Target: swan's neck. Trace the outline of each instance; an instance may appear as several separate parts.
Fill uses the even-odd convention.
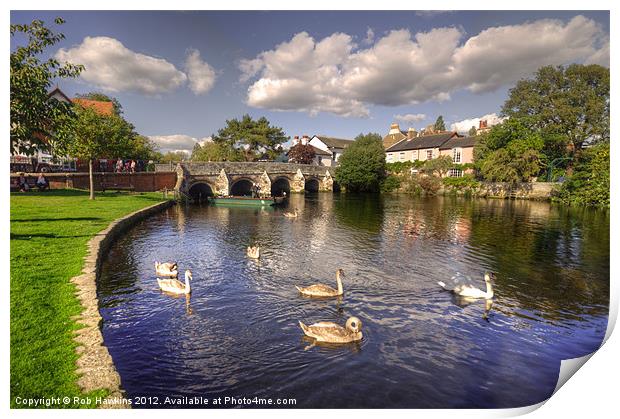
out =
[[[191,290],[189,277],[187,275],[185,278],[185,288],[186,292],[189,292]]]
[[[340,273],[337,273],[336,277],[337,283],[337,289],[339,294],[343,294],[343,287],[340,275]]]
[[[490,281],[486,281],[486,298],[489,298],[487,299],[493,298],[494,294],[494,293],[491,282]]]

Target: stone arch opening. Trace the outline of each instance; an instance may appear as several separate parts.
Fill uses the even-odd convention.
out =
[[[252,196],[252,192],[253,182],[248,179],[240,179],[233,183],[230,189],[230,194],[234,196]]]
[[[305,185],[304,188],[306,192],[317,192],[319,191],[319,187],[320,185],[318,179],[314,178],[310,178],[305,181]]]
[[[290,181],[285,177],[279,177],[272,183],[271,188],[271,195],[275,197],[276,196],[283,196],[284,192],[288,196],[290,196]]]
[[[206,201],[208,197],[209,197],[214,195],[211,186],[206,183],[201,182],[197,182],[190,187],[188,192],[191,197],[195,202],[199,202]]]

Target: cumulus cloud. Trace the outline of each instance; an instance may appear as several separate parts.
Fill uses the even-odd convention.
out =
[[[464,89],[477,93],[487,92],[529,76],[541,66],[580,62],[609,64],[609,38],[595,21],[579,15],[566,22],[556,19],[544,19],[521,24],[487,28],[475,36],[467,38],[461,29],[452,27],[434,29],[413,34],[407,29],[392,30],[365,48],[358,48],[350,35],[337,33],[318,41],[305,32],[298,33],[291,39],[240,63],[241,82],[251,81],[247,94],[247,104],[254,107],[281,110],[305,111],[312,115],[321,112],[328,112],[343,116],[368,117],[368,105],[382,105],[391,106],[421,103],[427,101],[447,101],[453,92]]]
[[[461,133],[468,132],[472,127],[479,128],[479,122],[486,119],[488,127],[499,124],[505,120],[505,118],[499,117],[496,113],[492,113],[480,117],[476,117],[462,120],[451,124],[451,130],[456,131]]]
[[[161,135],[149,136],[149,139],[155,143],[159,147],[159,151],[163,153],[181,151],[191,153],[194,147],[197,143],[203,145],[207,142],[212,141],[211,137],[197,138],[182,134],[176,134],[172,135]]]
[[[394,119],[409,123],[418,122],[422,121],[422,120],[426,119],[427,115],[419,113],[417,114],[403,114],[405,115],[400,114],[394,115]]]
[[[128,91],[134,91],[148,95],[153,95],[171,91],[183,85],[188,77],[171,63],[163,59],[135,52],[127,48],[119,41],[113,38],[100,36],[101,37],[86,37],[81,44],[68,49],[61,49],[55,54],[55,58],[61,62],[67,61],[72,63],[85,65],[85,69],[80,76],[83,80],[100,88],[111,92]]]
[[[212,88],[215,83],[216,77],[216,72],[209,64],[201,59],[199,50],[194,49],[190,49],[185,62],[185,67],[187,72],[187,76],[189,80],[189,88],[196,94],[205,94]]]

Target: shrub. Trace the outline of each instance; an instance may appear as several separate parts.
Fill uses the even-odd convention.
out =
[[[381,192],[392,192],[400,188],[401,184],[401,180],[398,176],[392,175],[388,175],[383,181],[380,188]]]

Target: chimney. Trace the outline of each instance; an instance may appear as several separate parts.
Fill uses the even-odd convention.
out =
[[[390,131],[389,131],[388,135],[391,134],[396,134],[400,133],[399,123],[392,123],[390,127]]]
[[[303,135],[303,138],[301,140],[302,145],[307,145],[309,141],[308,136],[309,135]]]
[[[479,129],[482,129],[480,130],[487,128],[487,120],[480,120],[479,125]]]
[[[408,130],[407,134],[407,138],[409,139],[413,139],[414,138],[418,135],[416,130],[412,127],[411,126]]]
[[[294,136],[292,143],[293,146],[297,145],[299,142],[299,136],[295,135],[297,136]]]

